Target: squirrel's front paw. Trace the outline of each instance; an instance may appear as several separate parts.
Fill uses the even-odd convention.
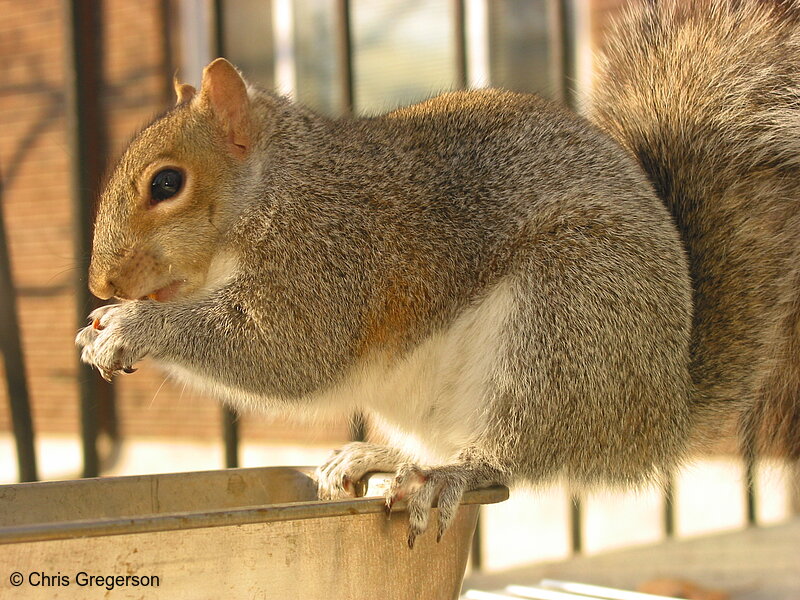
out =
[[[92,312],[89,316],[91,324],[79,331],[75,343],[82,348],[81,360],[86,363],[95,366],[100,372],[104,379],[110,382],[112,377],[117,371],[134,372],[133,365],[146,355],[142,348],[138,347],[127,333],[124,324],[133,303],[124,303],[104,306]]]
[[[361,442],[352,442],[335,451],[327,461],[315,471],[318,484],[318,494],[321,499],[336,499],[359,496],[364,493],[358,493],[357,484],[368,472],[394,472],[399,464],[408,459],[397,450],[379,445]]]

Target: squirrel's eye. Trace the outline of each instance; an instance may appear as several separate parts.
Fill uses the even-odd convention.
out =
[[[154,175],[151,185],[151,205],[170,198],[179,192],[183,184],[183,174],[177,170],[169,168],[160,171]]]

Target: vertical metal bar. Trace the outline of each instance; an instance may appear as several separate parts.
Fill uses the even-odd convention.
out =
[[[240,438],[239,415],[226,405],[222,405],[222,425],[225,453],[225,468],[236,468],[240,466]],[[212,5],[212,54],[216,57],[226,57],[224,0],[213,0]]]
[[[174,43],[173,37],[175,16],[176,11],[174,9],[173,2],[163,1],[159,4],[160,36],[162,45],[163,59],[163,67],[165,74],[170,75],[164,78],[163,84],[164,106],[168,106],[175,103],[175,93],[172,79],[176,71]]]
[[[480,508],[480,507],[479,508],[478,518],[476,525],[471,544],[470,558],[472,570],[478,572],[482,570],[483,564],[482,534]]]
[[[212,49],[213,58],[226,56],[225,23],[225,0],[213,0],[212,5],[212,42],[214,46]]]
[[[549,30],[548,39],[549,63],[549,75],[548,79],[551,81],[552,99],[565,103],[565,95],[563,87],[564,82],[563,31],[565,26],[563,20],[565,16],[561,4],[561,0],[547,0],[547,10]]]
[[[744,457],[744,482],[746,498],[746,521],[749,526],[757,525],[758,520],[757,513],[756,483],[757,477],[757,455],[752,441],[747,439]]]
[[[473,534],[470,553],[471,566],[474,572],[479,572],[483,569],[484,559],[482,545],[482,507],[478,505],[478,513],[475,530]]]
[[[355,105],[352,30],[351,13],[351,0],[337,0],[336,21],[336,37],[339,74],[339,90],[341,113],[345,116],[352,116],[355,112]],[[350,439],[356,441],[362,441],[366,439],[366,423],[362,413],[357,413],[351,416],[350,427]]]
[[[671,472],[666,479],[664,484],[663,495],[664,502],[663,509],[663,528],[665,537],[670,538],[674,537],[675,533],[675,499],[674,476]]]
[[[455,68],[455,84],[458,89],[467,89],[469,84],[468,75],[468,63],[465,0],[453,0],[452,4],[453,18],[453,32]],[[480,572],[483,567],[482,530],[481,507],[478,507],[478,514],[476,524],[471,543],[470,560],[473,571]]]
[[[366,423],[362,413],[359,412],[352,414],[349,429],[349,436],[352,441],[366,441]]]
[[[576,78],[577,74],[576,59],[575,11],[574,0],[555,0],[557,4],[557,20],[560,25],[559,38],[559,53],[561,65],[561,91],[563,102],[572,109],[576,108],[577,101]]]
[[[745,496],[745,515],[747,526],[757,525],[756,474],[758,458],[757,438],[759,429],[756,424],[756,420],[753,414],[750,414],[746,423],[742,426],[741,441],[741,450],[744,469],[743,479]]]
[[[240,435],[238,414],[226,406],[223,406],[222,413],[223,434],[225,451],[225,464],[226,468],[236,468],[240,466]]]
[[[355,114],[355,99],[353,61],[352,26],[351,17],[351,0],[337,0],[337,7],[336,16],[338,56],[340,79],[340,91],[341,109],[343,114],[349,116]]]
[[[562,101],[569,107],[574,108],[576,97],[573,83],[575,79],[575,50],[574,11],[571,0],[550,0],[556,4],[554,20],[557,25],[555,33],[556,41],[554,48],[560,68],[559,73],[559,87]],[[573,554],[581,554],[583,547],[583,534],[582,530],[583,510],[581,497],[570,491],[570,512],[569,521],[571,550]]]
[[[85,325],[86,316],[96,304],[89,292],[85,281],[91,250],[91,228],[93,208],[103,167],[103,147],[102,110],[100,94],[100,82],[102,50],[102,3],[85,0],[70,0],[63,2],[67,32],[67,58],[65,71],[69,142],[70,146],[75,261],[77,266],[76,291],[77,320],[80,326]],[[108,401],[112,398],[109,386],[88,366],[79,363],[78,370],[81,410],[81,426],[84,464],[83,477],[91,477],[99,475],[100,465],[97,444],[99,427],[98,408],[102,400],[98,390]]]
[[[0,341],[5,366],[6,382],[16,446],[19,481],[34,481],[38,478],[34,442],[34,437],[26,375],[24,356],[21,343],[15,293],[12,277],[3,212],[0,207]],[[2,205],[3,189],[2,177],[0,174],[0,205]]]
[[[755,461],[751,462],[747,461],[745,469],[746,503],[746,516],[748,525],[754,526],[758,524],[757,509],[757,502],[755,486],[756,484],[756,465]]]
[[[583,545],[582,520],[583,510],[582,499],[576,493],[571,493],[570,498],[570,517],[569,519],[571,552],[576,555],[582,553]]]
[[[455,63],[455,80],[456,86],[460,89],[466,89],[468,85],[467,43],[466,32],[465,0],[453,0],[454,49]]]

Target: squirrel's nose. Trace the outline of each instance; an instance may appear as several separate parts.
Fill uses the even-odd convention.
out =
[[[90,278],[89,287],[91,293],[100,299],[105,300],[109,299],[116,294],[116,288],[114,284],[110,279],[104,278]]]

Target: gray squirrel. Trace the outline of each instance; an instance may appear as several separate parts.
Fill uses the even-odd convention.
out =
[[[800,90],[800,6],[795,2],[676,0],[633,6],[611,34],[588,120],[536,96],[489,89],[448,93],[379,117],[332,119],[248,84],[230,63],[218,58],[205,69],[200,90],[176,82],[177,105],[138,134],[113,171],[98,206],[88,285],[97,297],[123,300],[93,312],[77,339],[83,358],[109,378],[148,355],[174,375],[240,409],[308,414],[363,412],[386,443],[347,444],[317,471],[322,498],[352,495],[354,482],[371,470],[397,472],[386,502],[408,499],[410,545],[427,528],[432,502],[439,500],[438,536],[444,534],[466,489],[565,477],[575,485],[632,485],[657,479],[737,422],[749,443],[770,439],[795,458],[800,452]]]

